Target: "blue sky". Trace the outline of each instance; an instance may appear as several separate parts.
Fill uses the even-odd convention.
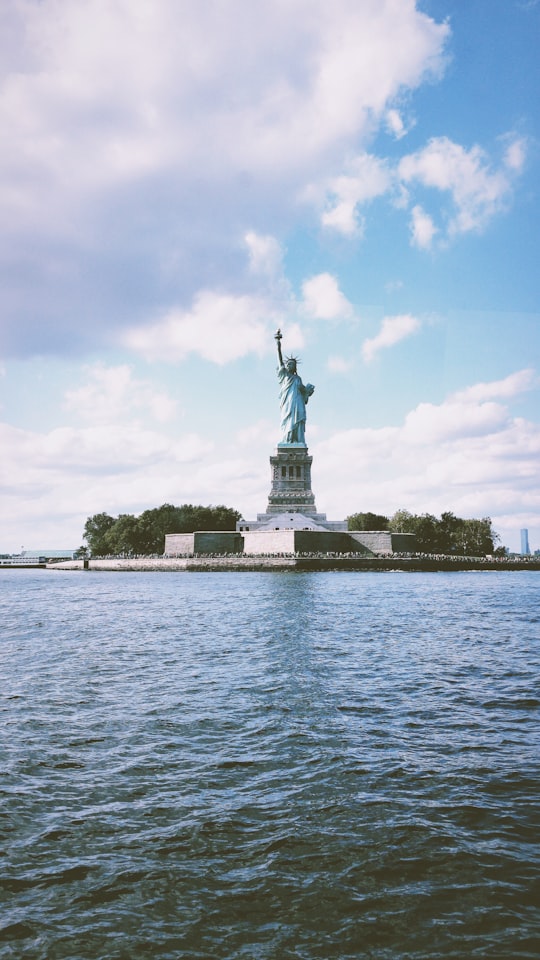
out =
[[[226,503],[250,518],[265,508],[270,482],[268,459],[280,436],[273,333],[281,326],[285,351],[301,355],[301,375],[317,387],[308,407],[307,442],[314,457],[313,484],[318,508],[334,520],[363,509],[391,514],[398,509],[491,518],[505,545],[518,550],[520,527],[528,527],[532,550],[540,548],[540,317],[538,280],[540,3],[536,0],[274,0],[213,2],[162,0],[13,0],[0,8],[2,147],[0,190],[1,259],[0,426],[2,438],[0,551],[80,545],[86,517],[99,511],[136,513],[164,502]]]

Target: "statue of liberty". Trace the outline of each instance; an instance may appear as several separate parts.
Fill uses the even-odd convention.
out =
[[[297,371],[298,358],[291,356],[283,360],[281,345],[282,334],[279,328],[275,335],[277,346],[279,364],[277,370],[280,387],[281,425],[282,435],[280,442],[289,444],[296,443],[305,445],[306,405],[315,388],[311,383],[304,385]]]

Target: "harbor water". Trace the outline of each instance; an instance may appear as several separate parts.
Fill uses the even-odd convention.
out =
[[[1,642],[0,960],[293,960],[434,960],[438,958],[539,958],[540,938],[538,866],[540,573],[534,572],[440,573],[110,573],[8,570],[0,572]]]

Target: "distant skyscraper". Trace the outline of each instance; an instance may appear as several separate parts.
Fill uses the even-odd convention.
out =
[[[520,533],[521,535],[521,554],[528,555],[530,554],[530,550],[528,536],[528,529],[521,529]]]

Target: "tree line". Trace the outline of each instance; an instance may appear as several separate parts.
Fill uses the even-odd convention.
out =
[[[147,510],[139,515],[124,514],[114,517],[105,512],[88,517],[84,529],[85,546],[80,548],[79,554],[84,555],[89,552],[94,556],[119,555],[150,555],[163,553],[166,533],[186,533],[205,530],[235,530],[237,521],[242,518],[239,512],[223,505],[207,506],[188,504],[179,505],[164,504],[159,507]],[[348,530],[383,530],[415,534],[415,549],[419,552],[466,556],[482,556],[492,554],[504,554],[505,548],[497,545],[500,538],[493,529],[490,517],[479,519],[462,519],[447,510],[439,518],[428,513],[417,515],[401,508],[390,517],[370,512],[358,512],[347,517]]]
[[[500,539],[498,535],[493,529],[491,519],[487,517],[480,519],[464,519],[457,517],[450,511],[442,513],[440,519],[428,513],[417,515],[401,508],[390,517],[369,512],[351,514],[347,519],[349,530],[386,530],[396,533],[400,532],[416,534],[415,550],[419,552],[466,556],[483,556],[506,552],[505,548],[497,545]]]
[[[119,555],[143,555],[162,554],[164,550],[165,535],[171,533],[186,533],[203,530],[235,530],[236,522],[242,517],[239,512],[223,505],[209,506],[186,504],[178,506],[164,504],[159,507],[145,511],[138,516],[130,514],[121,514],[115,518],[104,512],[88,517],[84,529],[84,539],[88,547],[82,547],[79,553],[83,554],[89,552],[94,556]]]

